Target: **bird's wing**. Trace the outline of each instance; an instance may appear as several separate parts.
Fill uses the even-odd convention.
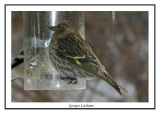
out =
[[[57,45],[58,43],[57,50],[58,54],[59,54],[64,57],[68,59],[69,60],[74,61],[75,64],[85,70],[92,73],[93,74],[97,74],[100,69],[101,66],[99,61],[95,55],[90,47],[83,38],[79,37],[78,39],[76,36],[77,35],[70,35],[64,38],[61,38],[57,40]]]
[[[11,64],[12,69],[17,66],[24,62],[24,54],[23,49],[20,54],[12,61],[12,66]]]

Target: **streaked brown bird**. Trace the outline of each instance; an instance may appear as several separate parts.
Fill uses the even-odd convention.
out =
[[[48,28],[52,30],[53,31],[54,31],[51,42],[49,48],[50,58],[52,62],[53,65],[57,71],[61,79],[65,80],[68,83],[76,84],[77,82],[77,77],[82,78],[91,78],[98,77],[103,80],[110,84],[121,96],[122,94],[122,90],[126,92],[127,92],[124,88],[117,83],[116,82],[114,78],[106,71],[104,67],[100,62],[94,53],[91,48],[88,44],[72,26],[66,23],[62,23],[55,26],[51,26]]]

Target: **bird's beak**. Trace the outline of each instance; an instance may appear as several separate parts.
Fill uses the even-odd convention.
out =
[[[55,31],[56,26],[51,26],[47,28],[51,29],[49,30]]]

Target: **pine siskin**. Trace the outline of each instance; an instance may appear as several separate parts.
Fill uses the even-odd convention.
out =
[[[90,47],[87,43],[79,34],[73,27],[65,23],[61,23],[56,26],[51,26],[48,28],[55,32],[54,33],[49,47],[50,58],[52,62],[53,65],[58,72],[61,78],[62,79],[69,83],[76,84],[77,82],[77,77],[81,78],[85,78],[92,77],[90,78],[98,77],[109,83],[121,96],[122,94],[121,90],[127,92],[125,89],[118,84],[116,83],[115,79],[113,79],[105,69],[103,65],[100,62]]]

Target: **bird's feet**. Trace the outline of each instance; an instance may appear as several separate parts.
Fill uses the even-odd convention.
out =
[[[77,84],[77,79],[72,77],[61,77],[62,80],[66,81],[67,84]]]

